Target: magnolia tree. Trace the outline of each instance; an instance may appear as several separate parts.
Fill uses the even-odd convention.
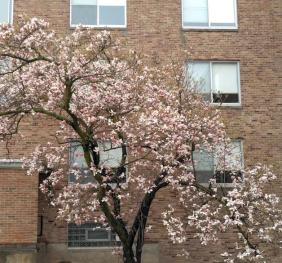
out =
[[[47,23],[39,19],[34,18],[27,21],[20,18],[16,25],[2,25],[0,29],[0,58],[1,62],[0,85],[0,133],[4,141],[21,132],[21,123],[31,116],[36,117],[47,116],[58,123],[56,138],[49,142],[45,141],[35,149],[31,156],[26,156],[24,163],[28,175],[36,175],[46,172],[48,176],[41,186],[41,190],[46,193],[58,210],[58,218],[78,224],[94,222],[102,226],[111,228],[119,238],[123,261],[127,263],[141,262],[144,240],[149,212],[157,193],[169,189],[175,200],[167,200],[167,209],[159,212],[168,231],[168,237],[175,243],[185,243],[187,235],[193,231],[203,245],[218,239],[218,234],[230,230],[238,236],[238,243],[232,253],[222,251],[225,262],[233,262],[239,259],[246,259],[256,261],[263,258],[263,251],[258,247],[276,240],[275,236],[281,229],[281,223],[278,197],[269,191],[271,183],[275,180],[275,175],[265,166],[259,165],[251,169],[241,170],[239,177],[234,175],[232,187],[228,190],[218,187],[216,180],[211,179],[208,185],[201,184],[197,178],[196,162],[193,157],[193,152],[202,149],[211,153],[228,141],[219,112],[202,99],[193,89],[193,84],[186,75],[184,69],[172,64],[156,68],[146,66],[134,51],[127,51],[106,32],[96,33],[89,29],[78,28],[66,37],[60,37],[50,30]],[[111,150],[118,149],[122,154],[117,166],[113,167],[102,158],[102,145],[111,143]],[[83,153],[83,170],[79,164],[68,165],[68,152],[73,143],[79,143]],[[219,158],[224,169],[231,170],[224,158]],[[76,178],[66,185],[66,177],[70,174]],[[137,205],[131,206],[132,200],[138,200]],[[81,183],[86,176],[93,179]],[[51,191],[59,186],[60,191]]]

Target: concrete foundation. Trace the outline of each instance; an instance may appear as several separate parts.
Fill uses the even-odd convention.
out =
[[[0,263],[122,263],[122,258],[117,255],[113,255],[111,248],[80,249],[70,249],[64,244],[53,244],[51,245],[46,245],[39,247],[38,252],[11,252],[0,252]],[[143,263],[159,263],[159,244],[148,244],[144,246]]]

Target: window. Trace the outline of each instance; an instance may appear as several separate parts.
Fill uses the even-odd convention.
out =
[[[112,231],[96,224],[91,222],[82,225],[70,224],[68,226],[68,247],[105,247],[121,245],[117,235]],[[121,147],[115,147],[109,142],[99,143],[100,165],[102,166],[111,168],[115,172],[116,169],[124,169],[122,178],[120,178],[119,182],[124,182],[126,179],[126,170],[124,167],[120,167],[120,163],[122,158],[122,151]],[[80,143],[72,143],[70,149],[70,166],[75,167],[81,170],[82,177],[79,179],[79,183],[83,184],[91,182],[95,182],[94,178],[89,170],[84,158],[84,153],[82,147]],[[78,182],[78,180],[72,173],[69,177],[69,182]],[[114,180],[110,183],[113,185],[118,181]]]
[[[0,168],[5,168],[20,169],[22,168],[22,164],[23,164],[22,160],[18,159],[0,159]]]
[[[195,61],[191,63],[188,63],[188,73],[195,82],[197,88],[206,100],[211,102],[226,105],[240,105],[240,91],[239,62],[215,62],[199,61]]]
[[[237,11],[236,7],[237,5],[236,0],[182,0],[182,22],[183,28],[192,28],[223,29],[237,29]]]
[[[112,172],[115,173],[118,169],[122,169],[121,174],[122,178],[119,178],[119,182],[124,182],[126,179],[126,171],[125,167],[120,166],[122,158],[122,147],[115,147],[109,142],[99,143],[100,166],[111,168]],[[82,147],[80,143],[72,143],[70,150],[70,163],[71,167],[75,167],[81,170],[83,175],[78,182],[83,183],[94,182],[94,178],[89,170],[84,158],[84,153]],[[74,175],[70,175],[69,180],[71,182],[75,182],[77,181]],[[113,178],[113,183],[117,182]]]
[[[85,26],[102,27],[126,27],[126,0],[71,0],[71,7],[70,22],[71,26],[75,26],[81,24]]]
[[[12,23],[12,16],[13,0],[1,0],[0,3],[0,23]]]
[[[228,154],[223,154],[227,151],[222,147],[218,147],[218,151],[214,153],[207,152],[203,149],[195,150],[193,153],[193,157],[195,164],[196,177],[198,181],[203,184],[208,184],[210,179],[214,178],[218,184],[231,184],[233,180],[233,176],[241,177],[240,171],[243,167],[243,155],[242,142],[238,140],[232,141],[230,145],[228,145]]]
[[[70,224],[68,226],[68,246],[71,247],[81,247],[79,248],[86,247],[84,248],[91,247],[103,247],[116,246],[120,245],[120,242],[118,236],[111,230],[101,227],[98,225],[94,223],[87,223],[82,225]]]

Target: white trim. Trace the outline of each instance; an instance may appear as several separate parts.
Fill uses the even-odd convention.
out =
[[[82,25],[83,27],[94,28],[103,28],[107,29],[108,28],[119,29],[123,29],[127,28],[127,0],[125,0],[124,10],[125,9],[124,17],[125,15],[124,20],[125,24],[123,25],[99,25],[99,0],[97,0],[97,25]],[[70,15],[69,20],[71,29],[76,27],[80,25],[78,24],[72,24],[71,17],[72,19],[72,7],[71,0],[69,1],[70,7]],[[120,6],[119,4],[118,6]]]
[[[9,22],[12,26],[13,23],[14,15],[14,0],[10,0],[9,11]]]
[[[210,0],[208,0],[208,26],[184,26],[184,4],[183,2],[187,0],[181,0],[181,4],[182,20],[182,29],[190,29],[209,30],[237,30],[238,28],[238,10],[237,12],[238,7],[237,0],[233,0],[234,2],[234,10],[235,22],[235,26],[211,26],[210,16],[209,12],[209,4]]]

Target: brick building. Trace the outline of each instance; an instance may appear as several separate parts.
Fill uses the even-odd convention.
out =
[[[42,17],[50,23],[54,29],[63,34],[70,32],[75,25],[80,23],[100,29],[105,27],[119,37],[126,40],[129,47],[158,58],[161,61],[168,61],[185,49],[191,52],[191,67],[196,76],[206,80],[202,90],[206,97],[217,106],[218,102],[213,90],[220,90],[228,97],[221,106],[225,119],[230,137],[241,142],[237,148],[240,156],[244,156],[244,165],[248,166],[258,162],[272,164],[276,173],[282,175],[282,75],[281,71],[282,55],[282,0],[169,0],[165,1],[157,0],[27,0],[0,0],[0,22],[13,22],[21,13],[31,17]],[[11,151],[8,156],[3,144],[0,154],[0,263],[25,262],[55,263],[70,262],[74,263],[91,262],[121,262],[118,258],[111,255],[111,250],[103,246],[98,248],[90,246],[86,248],[67,246],[71,235],[67,225],[54,221],[55,211],[48,207],[45,200],[38,192],[38,180],[24,175],[19,159],[33,150],[34,146],[50,137],[55,128],[54,124],[32,119],[23,125],[23,133],[32,134],[32,141],[13,141],[10,146]],[[231,249],[234,245],[228,236],[223,236],[221,243],[202,248],[196,240],[189,239],[189,248],[192,256],[187,260],[175,256],[179,248],[172,246],[167,240],[165,230],[160,226],[149,233],[145,250],[145,262],[222,262],[217,252],[225,242]],[[160,220],[159,208],[165,205],[165,195],[161,195],[153,205],[151,223]],[[281,262],[282,258],[278,251],[273,251],[269,262]],[[274,189],[282,198],[282,182]],[[224,85],[224,81],[231,81],[227,89]]]

